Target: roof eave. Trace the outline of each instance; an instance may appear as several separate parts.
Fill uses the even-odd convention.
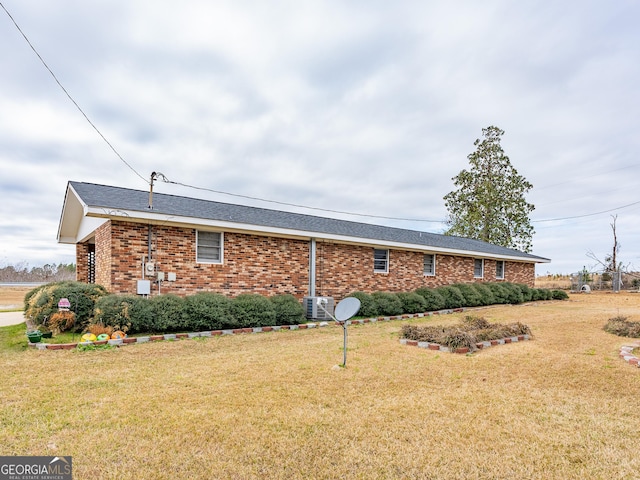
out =
[[[479,251],[456,249],[409,243],[397,242],[343,235],[250,224],[183,216],[175,216],[157,213],[152,210],[147,211],[131,210],[112,210],[102,207],[86,207],[86,215],[90,217],[159,225],[186,226],[190,228],[210,228],[223,230],[228,232],[249,233],[263,235],[275,235],[290,238],[307,240],[313,238],[341,243],[365,245],[373,247],[379,247],[463,256],[468,257],[477,257],[531,263],[549,263],[551,260],[540,257],[495,254]]]

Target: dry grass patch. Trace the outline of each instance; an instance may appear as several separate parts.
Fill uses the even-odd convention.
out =
[[[0,311],[17,310],[22,310],[24,306],[24,297],[28,291],[33,290],[32,286],[28,287],[20,286],[12,287],[0,287]]]
[[[554,289],[569,290],[571,287],[571,279],[570,275],[561,275],[556,274],[552,275],[537,276],[534,281],[535,285],[535,288],[541,288]]]
[[[333,369],[342,359],[342,329],[329,328],[135,345],[114,350],[1,353],[0,440],[3,455],[72,455],[76,478],[176,478],[309,479],[357,478],[362,479],[413,478],[417,479],[520,478],[608,479],[637,477],[640,465],[634,441],[640,426],[636,403],[640,393],[640,372],[616,357],[622,339],[601,330],[606,319],[618,314],[630,315],[640,307],[640,296],[595,294],[571,296],[570,300],[481,310],[492,321],[507,323],[520,319],[530,326],[537,341],[506,345],[472,356],[445,355],[421,349],[408,349],[399,343],[400,322],[385,322],[349,327],[348,368]],[[463,315],[412,320],[416,325],[457,323]]]

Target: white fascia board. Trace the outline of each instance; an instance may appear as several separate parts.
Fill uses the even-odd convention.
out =
[[[508,255],[492,255],[485,252],[451,249],[421,245],[387,241],[342,235],[313,232],[232,222],[181,216],[173,216],[155,213],[151,210],[147,212],[133,211],[109,211],[104,208],[90,207],[87,212],[88,216],[107,218],[124,221],[151,223],[157,225],[169,225],[193,228],[209,228],[241,233],[250,233],[308,240],[312,238],[320,240],[328,240],[342,243],[364,245],[375,247],[388,248],[471,257],[488,258],[500,260],[509,260],[528,263],[548,263],[550,260],[540,258],[532,259]]]
[[[75,243],[74,240],[77,227],[84,214],[84,205],[76,193],[70,185],[68,185],[65,193],[65,197],[59,223],[57,237],[59,243]]]

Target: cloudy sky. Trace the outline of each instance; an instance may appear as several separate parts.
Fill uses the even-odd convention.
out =
[[[443,197],[454,188],[452,178],[464,169],[484,126],[495,125],[506,131],[501,143],[513,166],[534,186],[526,198],[537,207],[531,217],[535,230],[533,253],[553,260],[538,266],[537,273],[570,273],[596,264],[586,254],[590,251],[602,259],[612,248],[611,216],[616,214],[620,261],[640,270],[640,88],[640,4],[635,0],[598,1],[418,0],[273,0],[266,2],[239,0],[120,0],[72,1],[0,0],[0,216],[0,266],[27,261],[30,266],[74,261],[74,246],[57,244],[56,237],[66,185],[69,180],[145,189],[151,172],[160,171],[170,180],[201,189],[158,183],[157,191],[442,233],[446,214]],[[367,215],[415,219],[410,221],[363,217],[290,207],[234,195]],[[104,140],[61,89],[5,11],[9,13],[66,90],[102,134]]]

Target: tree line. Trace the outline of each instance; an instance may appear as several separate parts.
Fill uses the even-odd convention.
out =
[[[0,268],[0,282],[8,282],[12,283],[23,282],[35,283],[40,282],[46,283],[50,282],[68,280],[75,280],[76,266],[74,263],[64,264],[64,263],[30,267],[28,263],[21,262],[15,265],[7,265]]]

